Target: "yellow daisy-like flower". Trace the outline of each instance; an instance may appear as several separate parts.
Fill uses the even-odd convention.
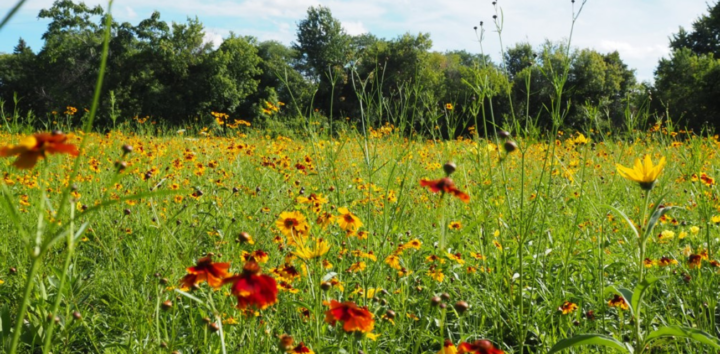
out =
[[[345,207],[337,208],[340,214],[337,218],[337,222],[341,229],[346,231],[350,230],[353,231],[357,231],[363,224],[357,216],[352,213]]]
[[[298,211],[293,211],[291,212],[282,212],[279,218],[276,222],[275,225],[279,231],[289,238],[289,243],[295,243],[307,235],[309,228],[305,216]],[[298,237],[298,240],[294,239]]]
[[[654,165],[649,155],[645,155],[643,161],[636,159],[634,166],[630,168],[617,164],[616,165],[619,174],[626,179],[639,183],[640,187],[645,190],[651,190],[655,182],[662,171],[666,163],[665,157],[661,158],[657,165]]]
[[[299,245],[296,250],[293,254],[305,260],[307,260],[320,257],[328,252],[330,247],[327,241],[323,240],[321,237],[313,241],[310,246]]]

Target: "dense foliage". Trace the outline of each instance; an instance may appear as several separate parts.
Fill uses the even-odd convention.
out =
[[[567,95],[563,104],[570,107],[566,123],[578,127],[585,124],[592,112],[606,126],[623,122],[626,101],[635,97],[637,87],[634,76],[616,53],[603,54],[592,50],[568,50],[567,46],[549,42],[538,49],[521,43],[509,49],[502,63],[493,63],[488,56],[464,51],[434,52],[429,33],[406,34],[393,39],[382,39],[370,34],[349,36],[327,7],[309,7],[306,19],[298,23],[297,41],[290,46],[232,34],[216,48],[203,40],[204,27],[196,18],[168,25],[157,12],[137,24],[113,22],[108,64],[99,124],[109,126],[111,122],[147,118],[174,126],[205,117],[213,111],[255,123],[265,123],[268,119],[266,102],[287,104],[272,120],[288,121],[311,113],[325,117],[329,121],[358,121],[363,114],[371,126],[393,121],[400,111],[408,118],[407,130],[437,129],[446,136],[465,132],[479,114],[493,115],[507,124],[537,127],[547,126],[550,120],[545,101],[553,95],[552,75],[568,66]],[[105,11],[100,7],[91,7],[69,0],[58,0],[49,8],[40,12],[39,17],[50,20],[42,48],[35,53],[21,37],[13,53],[0,55],[0,96],[7,109],[32,113],[37,124],[56,122],[68,106],[85,108],[91,100],[99,65]],[[442,119],[447,102],[454,104],[454,123]],[[369,96],[376,100],[376,109],[361,111]],[[495,106],[489,107],[489,99],[495,100]]]

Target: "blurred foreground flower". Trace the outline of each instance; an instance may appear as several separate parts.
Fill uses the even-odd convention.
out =
[[[464,202],[468,203],[470,199],[469,195],[459,190],[455,185],[453,181],[449,177],[445,177],[438,180],[421,180],[420,185],[424,187],[428,187],[433,193],[442,192],[443,194],[447,193],[451,194],[457,197]]]
[[[456,347],[450,340],[446,339],[444,342],[443,346],[437,354],[457,354],[458,351]]]
[[[365,307],[361,308],[351,301],[341,303],[335,300],[331,300],[330,305],[330,309],[326,311],[325,321],[331,325],[335,325],[337,321],[343,322],[343,330],[346,332],[360,332],[367,333],[372,331],[374,324],[373,314]]]
[[[230,266],[230,263],[213,263],[211,254],[198,260],[196,266],[187,268],[188,273],[181,281],[183,287],[190,288],[206,280],[210,286],[217,289],[223,285],[223,280],[229,276],[228,270]]]
[[[477,340],[472,343],[463,342],[459,345],[458,350],[459,354],[467,353],[472,354],[505,354],[502,350],[495,348],[491,342],[487,340]]]
[[[273,278],[267,275],[260,274],[261,272],[260,266],[255,261],[249,261],[244,265],[242,274],[226,278],[223,283],[232,283],[232,294],[237,297],[238,301],[237,308],[242,309],[252,306],[262,310],[277,302],[277,295],[278,291],[277,284]]]
[[[631,181],[637,182],[643,190],[649,190],[653,188],[655,182],[662,171],[666,163],[665,157],[662,157],[657,165],[654,165],[649,155],[645,155],[643,161],[636,159],[634,166],[630,168],[617,164],[616,165],[619,174],[623,177]]]
[[[61,132],[56,131],[52,133],[39,133],[23,138],[18,145],[11,145],[0,147],[0,157],[18,156],[13,165],[20,169],[30,169],[34,167],[39,158],[45,158],[47,154],[66,153],[77,157],[79,153],[76,146],[71,144],[66,144],[67,136]]]

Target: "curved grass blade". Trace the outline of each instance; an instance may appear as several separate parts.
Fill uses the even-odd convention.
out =
[[[630,227],[631,229],[638,238],[640,237],[640,233],[639,232],[632,221],[631,221],[627,215],[618,209],[610,205],[606,205],[604,206],[608,208],[620,215],[626,222]]]
[[[22,6],[25,2],[27,0],[19,0],[16,4],[8,13],[3,19],[0,23],[0,30],[5,26],[14,15]]]
[[[548,353],[549,354],[555,353],[567,349],[584,345],[598,345],[613,348],[621,351],[625,353],[631,353],[633,352],[631,348],[611,337],[597,334],[583,334],[568,338],[560,341],[553,346]]]
[[[720,349],[720,344],[717,338],[701,330],[691,328],[678,326],[669,326],[665,327],[662,327],[650,333],[646,338],[646,344],[653,340],[664,337],[680,337],[694,340],[701,343],[709,345],[717,349]]]

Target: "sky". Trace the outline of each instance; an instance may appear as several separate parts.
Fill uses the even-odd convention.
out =
[[[239,35],[250,35],[262,40],[276,40],[286,44],[292,43],[296,37],[297,23],[306,17],[308,7],[319,5],[329,7],[335,17],[341,21],[346,32],[353,35],[371,33],[382,38],[393,39],[405,33],[430,33],[434,51],[465,50],[474,53],[484,52],[499,61],[501,51],[519,42],[528,42],[537,47],[547,40],[558,41],[569,40],[573,14],[577,13],[583,0],[576,0],[574,6],[570,0],[498,0],[499,17],[502,21],[502,30],[499,34],[492,20],[496,10],[491,0],[211,0],[114,0],[112,11],[117,21],[135,24],[149,17],[154,10],[159,11],[163,20],[184,23],[187,19],[197,17],[206,29],[206,40],[218,45],[231,31]],[[707,11],[708,3],[704,0],[587,0],[575,24],[572,36],[572,46],[580,48],[591,48],[603,53],[617,51],[630,68],[635,69],[638,81],[652,81],[654,71],[660,58],[669,56],[669,37],[682,26],[689,29],[694,21]],[[53,0],[27,0],[22,8],[0,32],[0,52],[11,52],[20,37],[24,38],[36,53],[42,46],[41,37],[50,22],[36,18],[39,11],[52,5]],[[16,0],[0,0],[0,16],[4,16],[14,4]],[[484,21],[485,32],[481,44],[473,28]],[[107,0],[85,0],[86,4],[107,6]]]

